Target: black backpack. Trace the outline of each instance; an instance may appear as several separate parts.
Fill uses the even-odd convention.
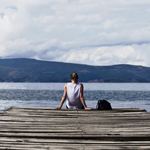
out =
[[[99,110],[111,110],[112,108],[110,103],[106,100],[98,100],[96,108]]]

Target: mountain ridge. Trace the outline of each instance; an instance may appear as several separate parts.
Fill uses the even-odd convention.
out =
[[[48,61],[24,58],[14,58],[12,59],[0,59],[0,82],[69,82],[70,80],[70,74],[73,72],[77,72],[79,76],[79,81],[82,82],[150,82],[150,67],[147,67],[138,65],[138,66],[126,64],[120,64],[108,66],[95,66],[83,64],[66,63],[62,62]]]

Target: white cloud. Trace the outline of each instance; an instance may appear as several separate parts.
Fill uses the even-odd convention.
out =
[[[149,23],[150,9],[150,0],[134,0],[130,1],[122,0],[110,0],[106,1],[98,0],[44,0],[29,0],[31,1],[23,0],[0,0],[0,57],[24,57],[67,62],[71,62],[95,65],[109,65],[122,63],[142,65],[150,66],[149,56],[150,50],[149,48],[150,44],[150,27]]]
[[[57,57],[55,60],[57,61],[70,62],[95,65],[100,65],[100,66],[104,65],[121,64],[126,64],[141,65],[148,66],[148,65],[150,62],[150,61],[148,58],[150,44],[138,45],[137,44],[135,45],[136,44],[129,46],[112,46],[94,47],[89,47],[78,49],[73,49],[67,52],[62,53],[62,56]]]
[[[134,56],[135,54],[134,55],[134,50],[132,46],[125,46],[123,47],[118,47],[120,48],[116,47],[117,48],[113,51],[113,55],[119,58],[124,59],[130,56]]]

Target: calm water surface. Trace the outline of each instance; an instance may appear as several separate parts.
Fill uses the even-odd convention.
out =
[[[145,109],[150,112],[150,83],[83,83],[84,85],[84,94],[88,107],[95,108],[96,104],[99,99],[104,99],[108,100],[111,104],[113,108],[119,108],[117,107],[127,108],[125,107],[132,108],[138,108]],[[12,106],[17,106],[38,107],[47,107],[54,108],[58,106],[60,102],[63,92],[64,83],[0,83],[0,110],[2,111],[6,108],[8,108]],[[65,103],[64,106],[62,107],[65,107]]]

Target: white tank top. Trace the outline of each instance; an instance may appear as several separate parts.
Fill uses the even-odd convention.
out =
[[[75,84],[69,83],[67,83],[67,97],[66,104],[69,109],[81,109],[83,106],[80,99],[80,90],[81,86],[80,83]]]

